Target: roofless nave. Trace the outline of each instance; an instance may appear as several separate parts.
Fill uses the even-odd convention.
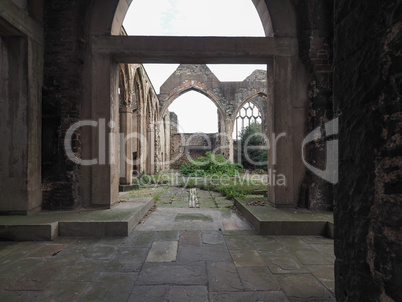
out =
[[[267,108],[265,115],[268,138],[275,133],[287,133],[277,148],[277,163],[268,167],[288,175],[288,186],[269,189],[268,200],[278,207],[292,207],[302,197],[310,207],[334,207],[335,226],[336,292],[338,301],[397,301],[402,299],[400,288],[401,245],[400,230],[401,207],[400,100],[401,83],[399,62],[401,45],[400,1],[367,1],[253,0],[267,37],[125,37],[120,35],[122,23],[131,2],[124,0],[69,1],[19,0],[2,0],[0,4],[1,64],[1,82],[0,139],[2,143],[0,161],[0,213],[5,214],[28,214],[41,209],[48,195],[55,204],[62,207],[110,208],[118,201],[119,170],[119,127],[109,127],[120,124],[120,97],[118,93],[120,78],[120,64],[140,62],[192,64],[223,63],[259,63],[267,65]],[[301,146],[305,137],[319,127],[316,138],[305,151],[309,164],[325,172],[328,142],[339,141],[339,183],[332,185],[307,169],[303,163]],[[78,121],[103,121],[107,127],[104,144],[116,147],[101,152],[103,145],[98,139],[99,128],[83,127],[73,137],[72,147],[77,157],[88,160],[117,158],[114,163],[82,166],[69,160],[64,149],[64,138],[69,128]],[[324,125],[339,117],[338,135]],[[160,114],[153,105],[147,107],[155,117]],[[325,133],[335,134],[324,140]]]

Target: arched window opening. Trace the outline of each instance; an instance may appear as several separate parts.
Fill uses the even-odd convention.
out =
[[[240,139],[246,128],[250,126],[252,124],[259,124],[262,126],[259,128],[263,129],[262,125],[262,121],[263,121],[261,112],[257,105],[256,105],[252,102],[250,101],[245,103],[238,113],[235,120],[234,130],[233,134],[233,138],[237,141]]]
[[[191,91],[184,94],[178,98],[169,106],[168,110],[175,113],[178,118],[178,132],[183,133],[218,133],[218,111],[216,105],[208,98],[199,92]]]
[[[238,113],[235,120],[233,135],[233,139],[237,142],[234,145],[234,157],[236,162],[243,165],[247,169],[262,171],[267,170],[267,159],[266,138],[264,134],[264,129],[263,120],[260,108],[252,101],[246,101]]]

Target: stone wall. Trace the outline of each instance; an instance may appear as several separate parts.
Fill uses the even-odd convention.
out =
[[[309,76],[309,85],[308,90],[309,102],[307,126],[307,131],[310,132],[319,127],[322,133],[325,133],[324,128],[326,123],[334,118],[333,107],[332,69],[333,59],[332,49],[333,37],[333,0],[326,1],[308,0],[298,2],[299,22],[299,55],[307,69]],[[308,190],[302,190],[299,205],[315,209],[333,210],[333,190],[332,185],[309,171],[308,171],[302,187]],[[317,140],[306,146],[309,163],[321,170],[325,170],[327,157],[325,140]]]
[[[64,136],[70,126],[81,119],[81,106],[83,94],[82,79],[86,41],[83,33],[86,17],[85,13],[91,2],[54,0],[45,2],[45,56],[43,96],[43,138],[42,161],[43,186],[45,192],[43,200],[43,207],[50,209],[68,209],[81,204],[78,190],[79,174],[79,167],[67,159],[64,149]],[[80,133],[78,130],[73,138],[72,150],[80,157],[81,151]],[[59,200],[57,196],[64,196]]]
[[[171,159],[171,163],[170,167],[177,169],[184,164],[188,163],[191,160],[195,160],[201,156],[205,156],[206,151],[213,151],[217,146],[217,134],[190,133],[177,133],[175,134],[171,134],[171,148],[170,153]]]
[[[0,5],[0,128],[0,140],[2,144],[0,151],[0,214],[20,214],[25,215],[40,210],[42,201],[41,182],[41,116],[43,73],[43,32],[41,16],[38,12],[43,8],[40,1],[28,1],[8,0],[1,0]],[[35,3],[38,7],[31,11],[30,6]]]
[[[267,73],[263,70],[256,70],[243,81],[233,82],[221,82],[212,72],[207,65],[201,64],[181,64],[177,69],[165,82],[161,87],[159,97],[161,104],[161,111],[163,115],[170,104],[179,96],[191,90],[195,90],[207,96],[217,105],[219,114],[220,132],[227,133],[231,136],[231,132],[233,129],[234,120],[237,113],[245,101],[251,100],[259,107],[262,112],[266,112],[268,107],[267,92]]]
[[[340,113],[340,181],[337,185],[335,215],[336,291],[337,301],[402,301],[402,161],[402,141],[401,137],[402,119],[401,97],[402,85],[401,69],[402,29],[402,1],[357,1],[335,0],[335,32],[334,55],[335,61],[334,88],[335,108]]]

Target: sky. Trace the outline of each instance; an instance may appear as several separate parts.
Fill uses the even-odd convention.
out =
[[[123,24],[129,36],[130,35],[166,36],[265,36],[262,24],[254,5],[251,0],[137,0],[133,0]],[[199,132],[212,133],[217,132],[217,108],[208,98],[196,92],[188,92],[173,102],[168,110],[177,113],[179,120],[180,132]],[[266,69],[266,65],[213,65],[207,64],[220,81],[242,81],[256,69]],[[175,70],[179,64],[144,64],[145,69],[157,93],[160,87]],[[197,117],[206,117],[198,121]]]

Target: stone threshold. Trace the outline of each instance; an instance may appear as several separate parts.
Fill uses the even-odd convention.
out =
[[[28,216],[0,216],[0,240],[19,241],[47,241],[52,240],[59,236],[80,237],[111,237],[128,236],[139,222],[152,207],[155,204],[153,198],[142,198],[130,199],[125,202],[121,202],[111,209],[86,209],[70,211],[44,212],[44,211]]]
[[[119,185],[119,192],[128,192],[133,190],[137,190],[141,187],[140,186],[139,184],[132,184],[130,185]]]
[[[285,235],[308,236],[322,236],[334,239],[333,215],[332,212],[316,211],[312,211],[304,209],[294,208],[275,208],[266,203],[262,206],[258,206],[248,205],[249,202],[259,201],[263,198],[255,196],[235,199],[234,204],[239,211],[249,222],[254,228],[257,234],[264,235],[276,235],[281,236]]]

